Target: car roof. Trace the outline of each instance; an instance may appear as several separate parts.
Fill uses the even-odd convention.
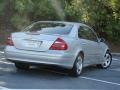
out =
[[[34,23],[46,22],[49,23],[60,23],[67,24],[71,24],[77,26],[88,26],[85,24],[77,22],[73,22],[61,21],[38,21]]]

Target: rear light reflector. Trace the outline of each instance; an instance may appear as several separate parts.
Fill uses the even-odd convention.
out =
[[[14,46],[14,44],[12,40],[12,37],[10,36],[8,36],[6,43],[6,45],[10,46]]]
[[[64,40],[60,38],[57,38],[55,42],[54,42],[50,48],[50,50],[67,50],[68,48],[68,46]]]

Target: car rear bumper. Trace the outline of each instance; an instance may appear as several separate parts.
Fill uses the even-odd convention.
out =
[[[24,62],[29,63],[33,64],[31,63],[42,64],[56,65],[67,68],[71,68],[73,67],[74,59],[75,61],[74,56],[74,55],[68,53],[60,52],[37,52],[29,51],[19,50],[11,47],[11,50],[10,48],[6,48],[5,51],[6,60],[7,58],[9,61],[16,62]]]

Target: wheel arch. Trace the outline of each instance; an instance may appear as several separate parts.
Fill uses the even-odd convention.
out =
[[[106,52],[110,52],[110,49],[108,48],[106,48],[104,52],[104,56],[106,53]]]
[[[84,53],[85,52],[81,51],[78,53],[82,55],[82,59],[84,60]]]
[[[81,49],[77,51],[75,57],[75,61],[76,59],[76,58],[80,53],[82,56],[83,61],[84,59],[84,51]]]

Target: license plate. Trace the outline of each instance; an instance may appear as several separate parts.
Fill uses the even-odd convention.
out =
[[[24,45],[27,47],[32,48],[38,48],[41,44],[41,42],[33,41],[26,41],[28,42]]]

